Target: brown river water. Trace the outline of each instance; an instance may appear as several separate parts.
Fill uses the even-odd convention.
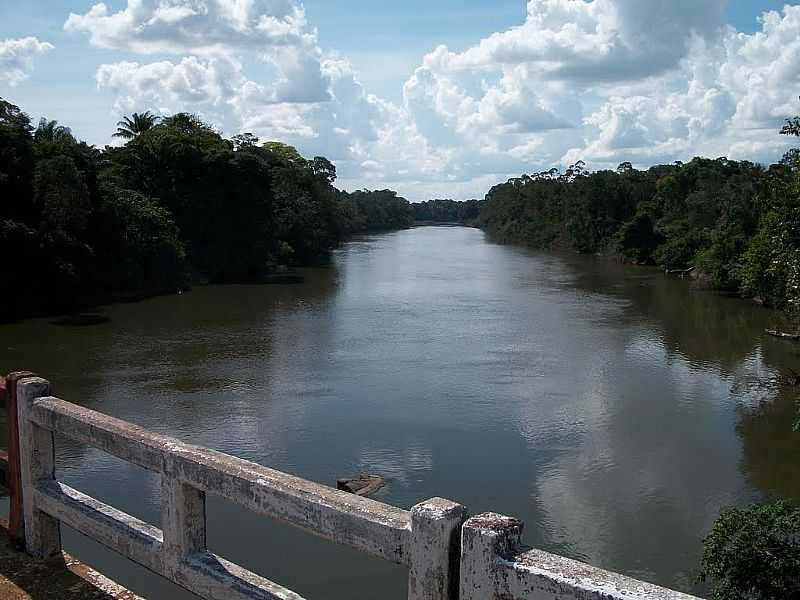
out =
[[[596,258],[542,253],[489,243],[480,230],[460,227],[424,227],[354,239],[337,251],[331,268],[306,270],[304,285],[202,286],[188,293],[103,308],[105,322],[79,326],[52,318],[0,325],[0,373],[26,367],[51,380],[58,396],[169,435],[324,483],[362,472],[382,474],[388,482],[375,498],[405,508],[435,495],[461,501],[474,513],[491,510],[524,519],[528,544],[680,590],[702,593],[694,584],[704,536],[722,507],[779,497],[800,499],[800,435],[790,432],[797,390],[782,386],[779,379],[800,366],[800,346],[763,335],[777,315],[745,301],[694,290],[651,269],[627,267]],[[209,549],[313,599],[404,599],[405,571],[208,498]],[[155,476],[93,449],[58,439],[58,477],[76,488],[159,525],[159,482]],[[194,597],[69,530],[64,531],[66,550],[149,599]]]

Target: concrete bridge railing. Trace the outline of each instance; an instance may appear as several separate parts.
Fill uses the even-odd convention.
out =
[[[466,520],[462,530],[460,600],[699,600],[694,597],[589,566],[583,563],[534,549],[526,549],[521,545],[522,521],[493,513],[485,513]]]
[[[116,552],[208,600],[231,599],[298,600],[301,596],[210,552],[206,546],[206,493],[217,495],[255,513],[290,524],[324,538],[408,568],[408,598],[412,600],[623,600],[691,600],[691,597],[537,551],[520,551],[521,522],[490,513],[467,519],[467,509],[457,503],[437,498],[418,504],[408,511],[323,486],[215,451],[186,444],[51,396],[49,382],[33,377],[18,381],[17,401],[25,542],[28,552],[41,558],[61,554],[60,522],[67,525]],[[161,530],[56,480],[54,432],[157,473],[161,475]]]

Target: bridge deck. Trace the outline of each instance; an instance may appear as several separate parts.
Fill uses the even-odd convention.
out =
[[[0,600],[142,600],[139,597],[65,554],[63,560],[56,559],[48,561],[38,560],[16,549],[9,539],[5,529],[0,522]]]

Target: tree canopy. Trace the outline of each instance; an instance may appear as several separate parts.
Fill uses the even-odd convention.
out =
[[[68,127],[43,118],[35,129],[20,108],[0,98],[0,252],[17,259],[0,264],[0,275],[7,281],[24,276],[29,285],[19,293],[0,298],[0,320],[67,309],[122,295],[143,295],[177,290],[194,282],[260,281],[279,266],[323,263],[332,249],[348,234],[361,231],[408,227],[414,222],[409,202],[390,190],[347,192],[335,189],[336,167],[323,156],[305,160],[295,148],[277,141],[260,142],[256,136],[246,133],[227,139],[196,115],[181,113],[162,119],[147,111],[122,118],[114,135],[126,141],[124,145],[100,150],[76,139]]]
[[[581,162],[563,171],[555,169],[512,179],[489,190],[476,223],[500,242],[521,243],[540,248],[561,248],[614,255],[630,263],[656,265],[665,270],[694,270],[694,276],[713,288],[737,292],[785,310],[796,310],[800,301],[800,153],[793,149],[779,163],[766,167],[746,161],[700,158],[684,163],[655,166],[643,172],[626,162],[614,170],[588,172]],[[780,130],[783,135],[800,136],[800,118],[793,118]]]
[[[116,124],[118,127],[113,136],[114,137],[130,140],[151,129],[157,124],[160,118],[149,111],[142,113],[134,113],[130,116],[126,116]]]

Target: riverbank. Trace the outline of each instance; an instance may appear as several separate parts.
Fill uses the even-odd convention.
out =
[[[713,275],[696,266],[686,268],[666,269],[658,266],[651,262],[638,262],[607,248],[593,252],[582,252],[564,243],[559,243],[546,247],[498,236],[484,224],[474,226],[483,231],[490,241],[497,244],[528,249],[534,251],[564,253],[589,258],[594,258],[621,266],[631,270],[644,269],[659,273],[665,278],[678,280],[692,290],[749,302],[769,311],[775,317],[768,328],[784,331],[795,331],[797,327],[786,314],[772,306],[761,297],[745,294],[740,290],[717,286]]]

